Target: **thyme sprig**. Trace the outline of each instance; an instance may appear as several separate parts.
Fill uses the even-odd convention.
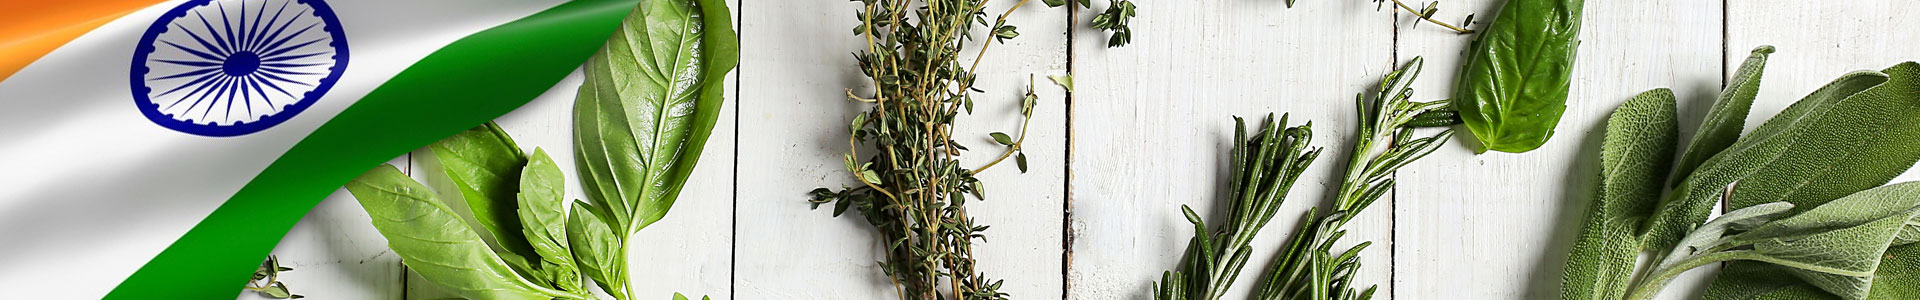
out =
[[[870,78],[875,91],[868,95],[848,90],[848,98],[871,105],[867,111],[855,115],[849,125],[848,152],[844,157],[845,168],[861,185],[837,190],[822,188],[809,192],[814,207],[832,202],[835,217],[856,208],[882,237],[886,256],[879,264],[901,299],[950,299],[989,300],[1008,299],[1000,289],[1004,282],[976,269],[972,241],[983,238],[988,226],[976,224],[964,207],[969,197],[984,200],[984,185],[974,175],[1011,158],[1023,173],[1028,168],[1022,148],[1037,100],[1030,82],[1021,106],[1023,121],[1018,137],[995,131],[987,136],[1005,148],[998,159],[977,168],[962,167],[960,155],[969,149],[955,138],[954,128],[961,112],[972,113],[978,75],[976,71],[993,44],[1020,36],[1015,26],[1008,23],[1008,16],[1031,0],[1021,0],[992,20],[984,9],[990,0],[858,0],[864,6],[857,16],[861,22],[853,31],[866,40],[866,48],[854,55],[864,75]],[[988,29],[990,40],[983,41],[971,62],[961,62],[964,46],[974,43],[974,30]]]
[[[1132,32],[1127,22],[1135,15],[1136,5],[1128,0],[1109,0],[1107,9],[1095,16],[1091,22],[1092,28],[1110,32],[1108,47],[1120,47],[1130,43]],[[1068,5],[1070,0],[1042,0],[1048,7],[1058,7]],[[1091,9],[1091,0],[1078,0],[1072,2],[1081,7]]]
[[[1321,216],[1315,208],[1306,212],[1303,225],[1283,247],[1251,299],[1369,299],[1376,288],[1358,289],[1352,281],[1360,265],[1359,254],[1370,242],[1336,251],[1334,244],[1347,233],[1341,228],[1360,212],[1390,191],[1395,184],[1391,173],[1434,151],[1453,135],[1450,129],[1428,137],[1414,138],[1414,128],[1448,121],[1444,101],[1412,102],[1410,85],[1421,70],[1422,60],[1417,57],[1402,68],[1386,75],[1370,103],[1364,93],[1355,97],[1360,126],[1344,178],[1329,213]],[[1219,300],[1241,271],[1251,250],[1247,243],[1270,220],[1300,172],[1316,157],[1320,150],[1305,151],[1310,135],[1310,124],[1281,130],[1271,122],[1258,138],[1247,140],[1243,129],[1236,131],[1231,182],[1228,221],[1217,233],[1207,234],[1205,222],[1186,205],[1182,212],[1195,227],[1195,235],[1178,270],[1165,272],[1152,291],[1158,300]]]

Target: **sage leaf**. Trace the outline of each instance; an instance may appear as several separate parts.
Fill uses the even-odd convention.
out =
[[[1791,217],[1768,223],[1730,238],[1737,242],[1752,241],[1756,259],[1793,268],[1789,272],[1817,287],[1846,299],[1866,299],[1873,284],[1872,277],[1878,269],[1884,254],[1909,221],[1920,214],[1920,182],[1909,182],[1865,190],[1824,204]]]
[[[427,280],[466,298],[477,299],[550,299],[558,297],[577,297],[571,294],[545,289],[523,279],[486,245],[475,231],[425,187],[390,165],[382,165],[348,183],[346,187],[369,214],[375,228],[387,239],[389,247],[402,258],[404,264]]]
[[[1626,102],[1608,117],[1604,133],[1601,153],[1601,178],[1595,200],[1589,204],[1585,224],[1571,251],[1563,279],[1562,298],[1568,300],[1583,299],[1620,299],[1628,290],[1641,249],[1639,225],[1652,216],[1671,167],[1678,136],[1675,96],[1669,89],[1655,89],[1643,93]]]
[[[539,254],[529,245],[516,212],[517,206],[514,200],[522,169],[527,163],[525,156],[512,139],[496,123],[488,122],[432,144],[428,147],[441,164],[442,169],[454,184],[478,223],[493,236],[500,247],[529,260],[537,259]]]
[[[1538,148],[1552,136],[1566,105],[1575,58],[1584,0],[1509,0],[1501,9],[1491,24],[1485,27],[1472,43],[1453,90],[1452,107],[1459,111],[1464,122],[1481,144],[1477,151],[1491,150],[1518,153]]]
[[[1755,183],[1743,180],[1748,178],[1762,172],[1785,173],[1787,168],[1831,168],[1811,162],[1831,162],[1831,159],[1806,158],[1810,156],[1829,156],[1864,149],[1834,149],[1822,146],[1834,139],[1853,140],[1883,138],[1881,129],[1864,132],[1837,132],[1845,118],[1827,117],[1829,112],[1844,111],[1843,115],[1868,115],[1885,112],[1862,111],[1867,105],[1861,105],[1861,101],[1846,102],[1841,100],[1887,81],[1888,77],[1883,73],[1867,71],[1847,74],[1802,99],[1766,122],[1725,150],[1704,162],[1673,191],[1661,201],[1660,208],[1645,226],[1647,246],[1657,249],[1668,249],[1683,235],[1705,220],[1715,201],[1719,199],[1724,189],[1740,180],[1743,187]],[[1735,200],[1759,195],[1743,195],[1758,192],[1737,190],[1732,194]],[[1736,209],[1758,203],[1730,202],[1729,208]],[[1816,207],[1818,203],[1798,203],[1788,201],[1801,208]],[[1821,139],[1807,139],[1815,135]],[[1879,179],[1877,185],[1887,180]]]
[[[552,287],[570,291],[583,291],[576,265],[569,244],[566,228],[566,203],[563,199],[564,178],[559,168],[542,149],[536,148],[522,174],[518,196],[519,214],[527,239],[539,256],[541,268]]]
[[[1908,62],[1881,71],[1889,77],[1884,83],[1845,97],[1827,98],[1828,103],[1809,103],[1803,114],[1792,120],[1779,120],[1790,115],[1784,113],[1756,129],[1756,135],[1772,126],[1797,140],[1780,159],[1772,161],[1760,172],[1741,180],[1728,201],[1731,208],[1785,200],[1800,207],[1816,207],[1827,201],[1884,184],[1913,166],[1920,157],[1920,119],[1914,116],[1920,113],[1920,64]]]
[[[1735,143],[1744,129],[1746,120],[1759,89],[1762,73],[1769,54],[1774,52],[1773,46],[1761,46],[1751,51],[1750,55],[1735,73],[1720,96],[1719,100],[1713,103],[1678,164],[1674,170],[1674,174],[1689,174],[1701,163]],[[1678,184],[1680,180],[1675,180],[1674,184]]]
[[[738,61],[738,48],[724,0],[663,0],[644,2],[625,18],[606,45],[589,58],[584,67],[585,81],[578,90],[574,113],[575,152],[582,184],[590,200],[607,209],[610,228],[623,237],[660,219],[668,211],[697,163],[724,101],[724,76]]]

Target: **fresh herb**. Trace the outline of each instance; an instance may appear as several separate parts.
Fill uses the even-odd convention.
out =
[[[960,62],[978,24],[992,32],[996,41],[1017,37],[1006,18],[1029,1],[1021,0],[990,23],[984,0],[943,1],[861,0],[863,7],[857,14],[860,23],[853,31],[866,39],[866,49],[854,54],[863,73],[872,80],[874,92],[861,96],[848,89],[848,98],[873,105],[866,111],[855,115],[849,125],[849,152],[843,157],[846,170],[861,185],[838,190],[819,188],[808,193],[815,208],[832,203],[834,217],[856,208],[878,232],[887,254],[879,266],[892,280],[900,299],[1006,299],[1008,295],[1000,291],[1003,281],[992,279],[976,268],[972,241],[983,238],[987,226],[976,224],[966,210],[967,197],[984,200],[984,185],[975,175],[1010,159],[1024,173],[1028,166],[1022,146],[1037,102],[1030,79],[1020,110],[1024,121],[1017,136],[997,131],[985,137],[1005,148],[996,160],[976,168],[961,167],[960,155],[969,149],[955,138],[954,125],[963,110],[970,113],[974,106],[976,70],[994,43],[982,42],[971,63]],[[860,149],[874,149],[863,157]]]
[[[724,100],[724,77],[739,62],[738,46],[725,0],[671,1],[647,1],[627,19],[606,46],[589,58],[583,67],[584,81],[578,90],[573,113],[576,167],[588,201],[576,201],[566,227],[570,231],[578,229],[597,234],[568,237],[586,275],[615,297],[632,296],[627,271],[630,244],[625,239],[663,217],[671,207],[692,172],[720,114]]]
[[[1889,255],[1920,238],[1920,182],[1882,186],[1920,159],[1920,79],[1920,64],[1903,63],[1884,70],[1850,73],[1804,98],[1744,136],[1740,136],[1771,47],[1762,46],[1739,69],[1676,164],[1678,133],[1674,95],[1663,88],[1646,92],[1622,105],[1609,119],[1602,144],[1600,189],[1587,214],[1584,228],[1572,251],[1563,282],[1563,299],[1652,299],[1672,278],[1691,268],[1727,261],[1729,267],[1710,287],[1707,299],[1870,299],[1897,299],[1906,297],[1882,293],[1913,286],[1911,268],[1881,267],[1885,263],[1910,264],[1914,257]],[[1735,210],[1707,222],[1707,214],[1718,200]],[[1639,267],[1635,260],[1646,250],[1654,250],[1650,266]]]
[[[1517,153],[1530,151],[1543,145],[1552,135],[1565,108],[1575,59],[1584,0],[1509,0],[1492,23],[1486,27],[1471,45],[1453,91],[1453,109],[1458,110],[1468,128],[1480,143],[1479,152],[1490,150]]]
[[[1371,243],[1367,241],[1346,250],[1334,250],[1334,244],[1347,233],[1341,228],[1360,212],[1391,190],[1395,183],[1390,174],[1437,149],[1452,133],[1450,129],[1431,136],[1416,138],[1411,124],[1418,116],[1443,109],[1446,101],[1412,102],[1410,85],[1422,69],[1422,59],[1416,58],[1400,69],[1386,75],[1370,103],[1365,94],[1357,95],[1355,103],[1360,125],[1342,184],[1333,201],[1332,212],[1321,216],[1313,209],[1305,214],[1303,223],[1265,273],[1252,299],[1369,299],[1375,288],[1358,289],[1352,280],[1359,267],[1359,253]],[[1190,208],[1183,206],[1183,212],[1196,230],[1180,268],[1163,274],[1153,293],[1158,300],[1184,299],[1205,300],[1220,299],[1241,271],[1251,250],[1247,244],[1272,217],[1302,170],[1320,153],[1318,149],[1307,151],[1311,135],[1310,124],[1280,130],[1287,118],[1269,123],[1256,139],[1247,139],[1244,127],[1236,131],[1233,161],[1228,220],[1216,233],[1208,234],[1206,224]]]
[[[561,171],[542,148],[525,154],[499,126],[488,123],[428,146],[478,222],[496,242],[491,246],[432,191],[386,164],[347,184],[347,188],[371,215],[373,223],[406,265],[426,279],[463,297],[482,299],[593,299],[582,277],[590,280],[616,299],[639,299],[628,282],[630,235],[665,216],[693,169],[724,103],[722,77],[734,67],[739,56],[725,2],[714,0],[681,1],[647,1],[628,15],[607,45],[590,57],[583,68],[586,77],[576,96],[574,116],[574,150],[588,201],[576,200],[568,212]]]
[[[1109,0],[1107,9],[1100,14],[1095,16],[1091,23],[1092,28],[1111,32],[1108,47],[1119,47],[1123,46],[1131,41],[1131,30],[1127,23],[1135,14],[1136,5],[1128,0]],[[1068,0],[1042,0],[1048,7],[1058,7],[1070,4]],[[1085,8],[1092,9],[1090,0],[1078,0],[1072,3]]]
[[[1400,0],[1375,0],[1377,5],[1387,1],[1391,1],[1398,9],[1402,9],[1411,13],[1417,18],[1455,32],[1461,34],[1467,34],[1474,33],[1474,31],[1462,27],[1470,26],[1474,16],[1470,14],[1465,17],[1460,26],[1456,26],[1433,18],[1439,10],[1438,1],[1429,2],[1422,8],[1417,9],[1404,3]],[[1416,23],[1411,27],[1418,27],[1418,23]],[[1289,7],[1293,1],[1289,0]]]
[[[257,269],[249,283],[244,289],[272,299],[301,299],[306,296],[291,293],[285,284],[278,279],[279,272],[291,271],[293,268],[281,266],[276,256],[271,256]]]

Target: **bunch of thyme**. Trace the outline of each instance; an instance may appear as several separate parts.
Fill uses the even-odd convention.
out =
[[[867,39],[865,50],[854,54],[862,71],[876,88],[872,95],[857,95],[849,89],[847,97],[872,105],[868,110],[855,116],[850,124],[849,153],[844,156],[845,167],[861,185],[837,190],[822,188],[810,192],[814,207],[833,202],[836,217],[850,208],[857,209],[882,237],[886,255],[879,265],[892,280],[901,299],[958,299],[977,300],[1006,299],[1009,294],[999,291],[1002,283],[975,269],[972,241],[982,238],[987,226],[975,224],[965,208],[968,196],[984,200],[983,184],[974,175],[1011,157],[1025,171],[1025,155],[1020,151],[1036,100],[1030,88],[1021,108],[1024,120],[1018,139],[996,131],[988,136],[1006,148],[996,161],[975,169],[962,166],[959,157],[967,148],[954,139],[954,125],[963,109],[971,113],[978,67],[991,43],[984,41],[970,64],[960,61],[975,29],[986,29],[994,40],[1001,41],[1019,36],[1016,27],[1007,24],[1007,16],[1029,1],[1021,0],[990,23],[984,10],[989,0],[857,0],[864,4],[855,33]],[[860,154],[864,146],[873,150],[863,158]]]
[[[1453,112],[1445,110],[1446,101],[1412,102],[1410,85],[1421,70],[1422,60],[1417,57],[1400,69],[1386,75],[1370,103],[1364,94],[1355,97],[1360,125],[1342,183],[1328,214],[1318,215],[1318,208],[1308,210],[1301,227],[1283,247],[1250,299],[1369,299],[1375,288],[1357,289],[1352,281],[1360,265],[1359,253],[1371,243],[1367,241],[1335,253],[1334,244],[1347,233],[1341,228],[1360,212],[1391,190],[1395,184],[1391,173],[1434,151],[1453,135],[1450,129],[1428,137],[1414,138],[1414,127],[1446,126],[1458,122]],[[1300,170],[1312,160],[1318,150],[1299,154],[1308,140],[1294,132],[1310,133],[1306,126],[1287,129],[1288,145],[1271,133],[1243,143],[1244,135],[1237,133],[1231,189],[1236,197],[1231,199],[1227,225],[1209,238],[1198,215],[1183,206],[1183,212],[1196,228],[1196,234],[1179,271],[1166,271],[1154,289],[1156,300],[1188,299],[1209,300],[1221,298],[1247,260],[1250,250],[1245,244],[1270,219]],[[1260,142],[1252,151],[1260,155],[1249,156],[1244,144]],[[1278,148],[1287,149],[1284,156],[1266,154]]]

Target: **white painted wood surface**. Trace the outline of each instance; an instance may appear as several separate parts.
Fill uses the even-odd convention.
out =
[[[1272,224],[1257,240],[1250,270],[1261,269],[1307,207],[1322,204],[1337,181],[1353,128],[1352,96],[1374,85],[1381,74],[1417,55],[1426,58],[1427,70],[1415,84],[1417,100],[1446,99],[1470,36],[1457,35],[1365,1],[1302,0],[1291,10],[1277,1],[1141,2],[1133,46],[1105,48],[1105,34],[1084,27],[1097,11],[1050,8],[1030,2],[1010,19],[1023,35],[1007,44],[993,46],[983,70],[980,112],[962,119],[961,132],[981,137],[965,160],[979,166],[996,154],[984,133],[1018,130],[1017,103],[1031,73],[1041,100],[1027,144],[1031,171],[1021,175],[1010,166],[985,173],[990,200],[971,204],[980,223],[993,226],[981,248],[981,270],[1002,279],[1016,299],[1143,299],[1160,272],[1174,266],[1192,231],[1177,209],[1184,203],[1207,215],[1218,215],[1233,115],[1257,124],[1265,113],[1292,113],[1295,122],[1314,120],[1316,144],[1329,149],[1302,179]],[[1750,124],[1757,124],[1840,73],[1920,59],[1920,22],[1902,13],[1920,10],[1920,2],[1874,1],[1722,1],[1588,2],[1573,90],[1556,138],[1534,153],[1476,155],[1458,141],[1398,173],[1400,188],[1349,224],[1350,241],[1370,240],[1359,282],[1380,285],[1380,297],[1392,299],[1548,299],[1557,297],[1559,275],[1581,211],[1593,193],[1595,133],[1607,113],[1636,93],[1655,87],[1671,87],[1680,95],[1683,135],[1690,133],[1732,69],[1757,45],[1776,45]],[[851,31],[858,2],[738,1],[733,4],[744,57],[729,84],[729,103],[694,177],[668,217],[635,236],[634,282],[644,297],[665,297],[676,291],[722,299],[893,299],[891,284],[874,264],[883,255],[870,227],[855,216],[831,217],[828,210],[808,210],[804,191],[854,183],[841,166],[848,117],[863,107],[844,98],[845,89],[870,89],[849,55],[863,44]],[[405,270],[345,191],[330,196],[289,233],[274,253],[295,269],[282,280],[310,299],[432,299],[449,295]],[[527,150],[544,147],[573,179],[569,117],[577,75],[498,122]],[[1440,18],[1455,22],[1470,12],[1490,21],[1501,0],[1442,0]],[[427,150],[390,162],[431,183]],[[1688,298],[1709,269],[1669,288],[1663,299]],[[1073,71],[1078,91],[1070,95],[1044,78]],[[1248,271],[1231,295],[1245,295],[1258,271]],[[569,181],[568,198],[582,197],[576,181]],[[998,0],[995,12],[1016,1]],[[1912,170],[1898,180],[1920,179]]]

